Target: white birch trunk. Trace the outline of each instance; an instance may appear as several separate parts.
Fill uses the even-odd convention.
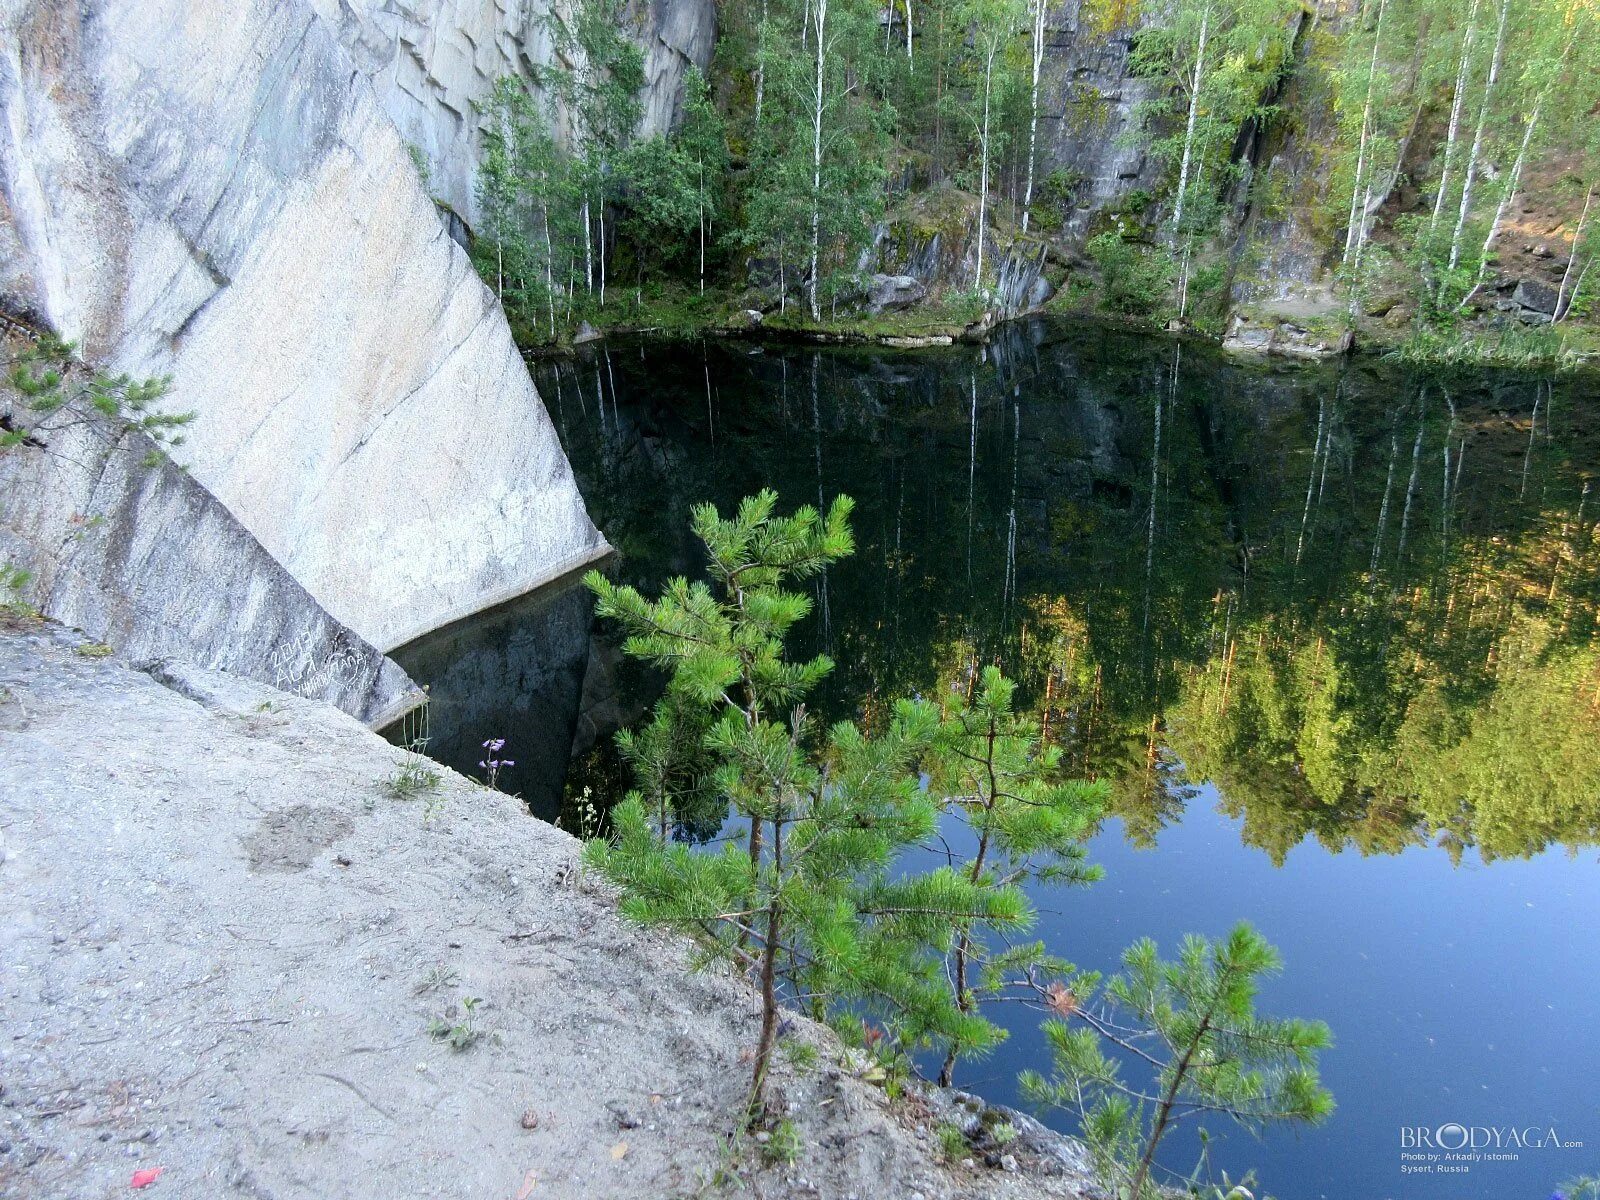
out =
[[[541,203],[541,213],[545,251],[545,266],[550,333],[553,341],[556,335],[556,324],[553,273],[553,254],[548,217],[548,203]]]
[[[1477,275],[1474,285],[1460,303],[1459,308],[1465,309],[1481,289],[1488,268],[1489,256],[1498,237],[1501,225],[1506,211],[1520,187],[1520,181],[1530,144],[1541,114],[1547,92],[1540,96],[1526,125],[1523,137],[1506,185],[1499,201],[1487,235],[1480,250],[1480,258]]]
[[[820,321],[819,291],[820,245],[820,209],[823,111],[824,107],[826,17],[828,0],[815,0],[816,65],[813,122],[813,165],[809,297],[810,314],[813,321]]]
[[[1039,117],[1039,87],[1043,56],[1044,28],[1047,4],[1047,0],[1034,0],[1030,103],[1030,119],[1028,159],[1021,224],[1024,235],[1029,231],[1035,179],[1037,133]]]
[[[1465,168],[1461,198],[1452,238],[1449,266],[1453,270],[1459,265],[1462,237],[1470,211],[1473,188],[1492,96],[1498,77],[1502,57],[1510,0],[1501,0],[1496,37],[1489,71],[1480,105],[1474,136]]]
[[[761,18],[758,30],[757,63],[755,86],[755,123],[757,130],[761,128],[763,115],[767,29],[768,25],[768,0],[762,0]]]
[[[1343,261],[1346,266],[1359,252],[1357,247],[1366,226],[1366,202],[1363,198],[1363,183],[1368,172],[1367,158],[1372,121],[1372,112],[1383,25],[1388,0],[1380,0],[1366,89],[1355,179],[1354,178]],[[1370,180],[1367,189],[1370,194]]]
[[[1584,206],[1574,236],[1567,263],[1561,280],[1552,320],[1553,323],[1562,319],[1569,304],[1568,297],[1568,285],[1571,278],[1588,217],[1594,192],[1594,185],[1591,184],[1586,194]]]
[[[1573,287],[1571,294],[1568,298],[1566,307],[1559,316],[1554,319],[1553,323],[1563,320],[1569,315],[1572,307],[1581,292],[1585,281],[1594,264],[1596,255],[1591,254]]]
[[[993,62],[998,49],[998,42],[992,39],[987,51],[984,85],[984,101],[980,141],[981,155],[980,182],[980,205],[977,227],[977,238],[978,242],[974,286],[975,291],[981,290],[986,236],[986,223],[990,138],[990,119],[992,72]]]
[[[1461,117],[1470,76],[1471,55],[1476,35],[1476,18],[1480,0],[1473,0],[1469,13],[1457,75],[1440,179],[1429,227],[1430,234],[1434,231],[1441,216],[1456,153]]]
[[[589,200],[586,196],[582,209],[582,215],[585,234],[584,238],[585,246],[585,278],[586,290],[592,294],[594,288],[593,257],[592,247],[593,237],[591,224],[590,205]]]
[[[603,192],[600,202],[597,206],[598,240],[598,264],[599,303],[602,308],[605,303],[606,281],[606,236]]]
[[[1193,73],[1186,124],[1185,141],[1180,167],[1180,176],[1172,226],[1176,229],[1181,225],[1191,165],[1193,147],[1197,124],[1199,99],[1208,37],[1210,8],[1208,4],[1203,11],[1198,40],[1197,56]]]
[[[912,20],[912,0],[904,0],[904,5],[906,25],[905,34],[905,45],[908,62],[908,70],[914,73],[913,31]]]

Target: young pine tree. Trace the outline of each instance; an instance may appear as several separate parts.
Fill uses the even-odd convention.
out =
[[[976,849],[960,870],[973,887],[1013,888],[1029,883],[1083,884],[1100,878],[1100,870],[1086,864],[1083,839],[1103,809],[1105,785],[1060,779],[1060,749],[1042,745],[1038,723],[1013,708],[1015,684],[992,666],[984,668],[971,701],[957,692],[941,726],[932,761],[931,782],[962,815],[976,840]],[[1017,986],[1016,976],[1032,977],[1044,969],[1055,975],[1071,969],[1046,957],[1042,944],[995,950],[973,921],[958,928],[948,960],[957,1010],[967,1015],[979,1012],[983,1000]],[[949,1043],[939,1082],[949,1087],[958,1056],[983,1047]]]
[[[789,581],[810,576],[851,551],[848,498],[838,499],[825,516],[807,507],[786,518],[773,515],[777,497],[769,491],[744,501],[735,516],[725,520],[708,504],[695,509],[692,526],[707,548],[709,583],[674,579],[655,602],[590,573],[599,615],[619,621],[629,634],[625,650],[669,672],[669,686],[646,733],[626,743],[643,785],[613,811],[613,840],[590,846],[588,859],[622,888],[628,916],[696,936],[714,959],[732,959],[757,976],[763,1008],[746,1108],[749,1120],[759,1120],[785,992],[826,1015],[831,1003],[854,1001],[880,1012],[909,1037],[974,1044],[991,1035],[980,1018],[953,1005],[941,968],[954,929],[977,921],[1003,931],[1020,927],[1029,914],[1017,888],[980,884],[950,867],[918,875],[892,870],[900,851],[933,835],[938,807],[915,772],[940,731],[939,711],[927,702],[901,701],[887,730],[873,737],[845,721],[820,734],[805,714],[803,698],[833,665],[824,655],[799,664],[784,658],[784,636],[811,610],[808,596],[785,589]],[[729,843],[716,855],[668,841],[668,812],[685,794],[677,778],[696,789],[706,778],[749,831],[745,844]]]
[[[1095,1012],[1084,1004],[1094,981],[1080,978],[1068,1001],[1051,1004],[1060,1015],[1045,1026],[1054,1064],[1050,1079],[1029,1071],[1020,1080],[1024,1093],[1036,1104],[1076,1112],[1103,1173],[1117,1181],[1119,1198],[1146,1200],[1161,1194],[1150,1176],[1160,1142],[1181,1120],[1218,1112],[1253,1130],[1272,1123],[1320,1123],[1333,1113],[1333,1097],[1321,1086],[1316,1069],[1317,1054],[1331,1045],[1330,1031],[1321,1022],[1263,1017],[1254,1010],[1258,981],[1282,969],[1279,954],[1258,932],[1242,922],[1224,939],[1215,942],[1193,935],[1185,939],[1176,962],[1163,961],[1149,938],[1137,942],[1123,954],[1123,971],[1106,986],[1104,1011]],[[1150,1069],[1149,1087],[1125,1081],[1118,1064],[1104,1053],[1103,1042],[1111,1042]]]

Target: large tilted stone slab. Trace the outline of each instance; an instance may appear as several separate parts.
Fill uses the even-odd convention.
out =
[[[421,702],[422,694],[398,665],[328,615],[210,493],[168,460],[145,461],[153,445],[138,433],[113,439],[102,426],[62,423],[56,429],[37,429],[36,444],[0,453],[0,559],[32,572],[26,598],[49,616],[111,646],[127,661],[174,659],[242,676],[337,708],[376,728]],[[9,411],[10,398],[0,391],[0,415]]]
[[[444,229],[402,138],[328,24],[303,0],[0,0],[0,301],[82,341],[89,356],[141,375],[171,374],[170,407],[197,413],[180,460],[339,622],[385,651],[454,618],[530,589],[605,551],[498,305]]]
[[[429,165],[429,188],[435,196],[472,222],[478,217],[474,186],[478,157],[479,106],[502,77],[513,76],[531,83],[533,69],[557,65],[556,30],[570,20],[577,3],[565,0],[309,0],[341,38],[357,68],[369,76],[381,105]],[[684,78],[690,65],[707,68],[717,38],[714,0],[639,0],[630,7],[625,29],[643,49],[645,74],[640,131],[645,136],[669,131],[681,114]]]

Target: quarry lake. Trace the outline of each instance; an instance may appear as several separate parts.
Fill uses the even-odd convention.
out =
[[[793,642],[796,657],[827,651],[839,665],[814,698],[826,716],[878,720],[898,696],[938,694],[980,663],[999,663],[1077,774],[1109,783],[1111,812],[1090,845],[1102,882],[1036,894],[1039,936],[1083,968],[1114,969],[1121,948],[1147,934],[1171,952],[1184,932],[1218,936],[1247,918],[1281,949],[1287,968],[1261,995],[1265,1012],[1327,1020],[1337,1042],[1321,1063],[1339,1110],[1325,1127],[1255,1140],[1219,1119],[1209,1125],[1211,1162],[1282,1200],[1546,1197],[1565,1179],[1600,1168],[1600,1033],[1593,1002],[1600,971],[1600,494],[1600,416],[1595,379],[1423,371],[1361,357],[1335,364],[1238,363],[1199,345],[1067,324],[1010,325],[991,345],[902,354],[739,342],[610,341],[534,371],[595,521],[618,551],[616,574],[644,588],[699,569],[687,511],[775,487],[785,507],[854,496],[857,553],[814,581],[815,610]],[[503,736],[517,765],[501,778],[541,815],[574,827],[584,791],[604,804],[628,786],[608,735],[639,715],[650,685],[591,624],[589,596],[569,584],[411,644],[395,656],[431,693],[431,753],[475,776],[482,740]],[[1017,1071],[1047,1065],[1035,1011],[1007,1005],[1011,1038],[990,1058],[964,1065],[959,1083],[993,1100],[1017,1103]],[[1481,1159],[1429,1162],[1417,1136],[1463,1125]],[[1166,1167],[1186,1174],[1201,1153],[1193,1132],[1165,1144]]]

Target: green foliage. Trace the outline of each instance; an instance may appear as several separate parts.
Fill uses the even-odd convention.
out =
[[[547,19],[556,60],[533,74],[551,108],[497,92],[488,105],[506,116],[486,122],[478,266],[504,300],[519,338],[558,342],[580,323],[704,327],[751,302],[736,291],[759,286],[789,324],[884,333],[850,310],[872,261],[872,240],[892,199],[905,192],[957,188],[972,194],[992,238],[979,243],[970,291],[992,285],[993,209],[1015,213],[1040,152],[1030,134],[1034,104],[1029,0],[968,0],[942,5],[780,0],[724,7],[714,85],[689,70],[679,130],[638,139],[644,66],[625,0],[585,0]],[[1132,33],[1131,71],[1151,84],[1126,139],[1147,148],[1163,174],[1155,196],[1139,188],[1107,203],[1089,219],[1092,232],[1115,228],[1134,248],[1095,239],[1112,281],[1103,307],[1118,314],[1155,315],[1168,303],[1179,317],[1215,333],[1227,311],[1232,226],[1246,182],[1256,216],[1311,210],[1317,235],[1337,256],[1353,319],[1389,263],[1404,262],[1417,283],[1417,321],[1447,327],[1483,307],[1518,192],[1559,147],[1577,164],[1556,249],[1564,251],[1595,179],[1586,164],[1600,154],[1600,31],[1593,5],[1569,0],[1373,0],[1338,22],[1308,21],[1299,0],[1175,0],[1158,11],[1109,0],[1083,14],[1084,37]],[[1246,177],[1245,145],[1277,144],[1288,130],[1276,106],[1291,70],[1305,111],[1327,106],[1333,134],[1317,147],[1312,196],[1269,161]],[[1600,212],[1573,249],[1560,300],[1564,320],[1592,316],[1600,273],[1592,270]],[[1069,227],[1083,182],[1060,168],[1036,181],[1029,213],[1047,237]],[[689,281],[701,292],[721,280],[721,303],[657,311],[644,297]],[[1091,88],[1073,83],[1067,96],[1070,129],[1103,121],[1108,105]],[[1403,180],[1423,189],[1425,208],[1392,219],[1385,204]],[[630,304],[607,300],[608,280],[627,284]],[[787,313],[797,295],[804,315]]]
[[[463,996],[459,1003],[459,1016],[454,1005],[428,1024],[428,1034],[435,1039],[446,1043],[453,1051],[462,1052],[477,1044],[485,1035],[475,1022],[476,1010],[482,1002],[481,997]]]
[[[707,504],[695,508],[691,525],[707,551],[709,583],[673,579],[655,601],[592,572],[585,581],[598,597],[597,612],[627,630],[626,653],[664,669],[670,680],[649,729],[626,745],[641,783],[612,813],[613,840],[589,843],[586,859],[622,887],[627,916],[699,936],[709,959],[729,959],[756,972],[762,988],[763,1014],[748,1107],[757,1120],[776,1037],[780,978],[824,1015],[829,1005],[855,1001],[883,1011],[905,1040],[979,1044],[991,1036],[985,1022],[954,1005],[940,965],[956,927],[969,921],[1008,931],[1022,927],[1028,915],[1019,891],[944,868],[923,874],[892,873],[897,852],[932,835],[938,805],[920,785],[916,767],[942,731],[938,709],[924,701],[900,701],[884,731],[872,736],[847,721],[819,730],[805,715],[804,697],[833,666],[825,656],[794,663],[784,656],[784,637],[811,609],[810,599],[786,585],[818,574],[853,549],[847,497],[836,500],[825,515],[807,506],[786,517],[777,515],[774,492],[747,498],[729,519]],[[669,816],[686,796],[699,797],[707,780],[748,831],[747,845],[725,844],[721,854],[698,853],[669,839]]]
[[[633,241],[637,273],[641,273],[646,263],[668,263],[699,251],[699,271],[703,281],[705,245],[724,212],[723,186],[729,162],[723,119],[713,103],[707,83],[698,70],[692,67],[686,75],[684,121],[673,137],[656,136],[632,143],[620,158],[622,216],[619,223]]]
[[[1126,239],[1116,231],[1107,231],[1089,240],[1087,250],[1099,268],[1102,281],[1101,303],[1111,311],[1132,316],[1150,316],[1169,301],[1175,268],[1170,254],[1165,249]]]
[[[1585,1174],[1563,1181],[1555,1190],[1554,1196],[1558,1196],[1565,1200],[1600,1200],[1600,1175]]]
[[[1318,1053],[1331,1045],[1331,1034],[1321,1022],[1264,1017],[1256,1012],[1255,999],[1260,980],[1282,969],[1278,952],[1247,924],[1241,923],[1224,939],[1186,938],[1175,961],[1163,961],[1149,939],[1137,942],[1123,954],[1123,971],[1105,984],[1103,1012],[1081,1005],[1074,1013],[1080,1024],[1057,1018],[1045,1025],[1053,1063],[1049,1079],[1034,1071],[1020,1078],[1024,1092],[1036,1105],[1075,1112],[1099,1167],[1127,1200],[1143,1200],[1161,1194],[1150,1174],[1158,1144],[1179,1122],[1218,1112],[1253,1131],[1270,1124],[1318,1124],[1332,1115],[1333,1101],[1315,1071]],[[1126,1080],[1121,1065],[1104,1051],[1108,1041],[1150,1068],[1146,1083]]]
[[[442,783],[442,776],[421,753],[411,752],[401,759],[394,773],[383,780],[383,791],[392,799],[406,801],[414,800],[432,794],[438,790]]]
[[[864,0],[829,0],[823,5],[774,0],[769,6],[762,116],[742,130],[748,150],[732,243],[747,255],[779,262],[786,281],[808,286],[814,320],[821,317],[821,297],[840,294],[883,208],[895,113],[883,92],[885,63],[878,53],[877,5]],[[817,277],[809,279],[813,240],[817,258]]]
[[[35,615],[34,607],[25,600],[25,594],[33,578],[32,573],[12,563],[0,563],[0,612],[13,617],[27,617]]]
[[[443,777],[425,753],[430,739],[428,706],[424,704],[407,713],[402,719],[401,745],[406,749],[393,774],[381,780],[381,790],[391,799],[408,801],[436,795],[442,786]],[[432,817],[432,801],[424,819]]]
[[[944,1123],[939,1125],[936,1132],[939,1144],[940,1155],[948,1163],[956,1163],[968,1156],[969,1148],[961,1127],[953,1123]]]
[[[962,871],[975,888],[1013,888],[1029,883],[1079,885],[1099,879],[1100,870],[1087,864],[1083,840],[1103,810],[1105,786],[1062,779],[1060,749],[1042,744],[1038,722],[1014,708],[1015,684],[993,666],[983,668],[970,701],[959,688],[946,698],[948,708],[929,762],[930,783],[963,818],[976,837],[976,850]],[[1040,943],[992,950],[980,921],[961,921],[950,954],[950,975],[958,1009],[971,1015],[984,1001],[1029,984],[1039,973],[1070,974],[1073,968],[1048,956]],[[982,1040],[950,1043],[940,1082],[950,1085],[956,1059],[963,1054],[980,1054],[994,1045],[992,1029],[975,1023],[970,1030]]]
[[[155,406],[171,387],[170,376],[136,381],[130,375],[81,370],[74,360],[74,345],[46,334],[10,360],[6,381],[19,397],[19,410],[31,412],[36,423],[33,429],[10,420],[0,423],[0,453],[20,446],[45,447],[47,436],[80,426],[96,429],[115,443],[131,432],[143,434],[155,442],[157,451],[168,451],[184,443],[181,429],[195,418],[193,413],[168,413]]]
[[[499,80],[482,109],[482,152],[477,189],[482,216],[472,255],[480,273],[506,305],[535,326],[544,323],[553,339],[560,317],[557,310],[570,291],[570,279],[557,283],[557,273],[569,274],[578,255],[572,244],[584,235],[575,219],[577,182],[572,161],[557,148],[545,118],[519,80],[507,78]]]
[[[1453,365],[1569,370],[1578,368],[1594,348],[1592,340],[1566,326],[1509,327],[1487,332],[1463,328],[1455,320],[1430,322],[1425,319],[1411,327],[1406,337],[1386,353],[1402,362],[1435,367]]]
[[[581,0],[569,15],[552,8],[546,20],[556,52],[554,65],[534,72],[534,83],[549,87],[575,121],[580,146],[600,152],[595,157],[602,163],[607,153],[620,149],[636,130],[642,110],[639,94],[645,83],[643,50],[627,35],[627,0]]]
[[[800,1160],[804,1147],[798,1130],[790,1118],[779,1119],[767,1135],[766,1140],[758,1142],[763,1160],[769,1165],[792,1165]]]
[[[1173,224],[1183,225],[1179,212],[1206,194],[1217,195],[1239,170],[1230,149],[1245,121],[1262,121],[1271,113],[1266,100],[1289,64],[1295,0],[1175,0],[1158,19],[1139,26],[1129,64],[1133,73],[1168,85],[1157,97],[1142,104],[1140,112],[1151,153],[1177,172]]]
[[[1077,194],[1085,181],[1081,172],[1058,167],[1044,176],[1040,181],[1034,202],[1033,220],[1041,232],[1050,233],[1061,229],[1070,215],[1076,201]]]

